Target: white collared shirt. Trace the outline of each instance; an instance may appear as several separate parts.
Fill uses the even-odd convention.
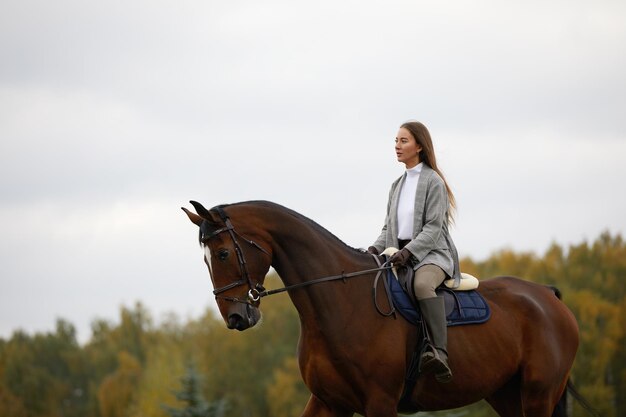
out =
[[[400,194],[397,211],[398,227],[398,239],[403,240],[413,240],[413,234],[415,201],[417,186],[423,163],[420,163],[412,168],[406,170],[406,175]]]

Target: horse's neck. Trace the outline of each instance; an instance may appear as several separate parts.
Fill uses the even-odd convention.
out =
[[[282,223],[279,231],[273,232],[274,246],[274,267],[286,286],[302,283],[320,278],[369,269],[375,267],[373,259],[350,248],[333,236],[305,220],[291,218],[289,224]],[[358,298],[371,297],[371,287],[361,279],[353,278],[344,283],[339,282],[314,284],[291,291],[290,296],[304,323],[308,317],[316,324],[323,326],[325,322],[336,322],[336,310],[341,306],[363,304]]]
[[[273,240],[274,260],[274,266],[286,285],[292,285],[320,277],[354,271],[361,266],[373,262],[368,257],[349,247],[325,230],[304,218],[286,216],[277,222],[278,226],[271,231]]]

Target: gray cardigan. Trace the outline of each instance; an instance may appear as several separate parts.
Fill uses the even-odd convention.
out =
[[[448,196],[444,181],[432,168],[424,164],[420,174],[417,186],[414,213],[413,239],[405,246],[413,256],[414,270],[426,264],[433,264],[439,266],[451,278],[455,279],[455,287],[460,279],[460,271],[457,251],[448,231]],[[380,235],[373,245],[380,252],[389,247],[398,247],[398,226],[397,211],[401,189],[406,177],[406,173],[393,183],[390,190],[385,223]]]

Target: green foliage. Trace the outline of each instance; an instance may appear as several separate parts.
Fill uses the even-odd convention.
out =
[[[3,344],[1,359],[0,390],[4,401],[9,401],[13,404],[17,404],[14,398],[20,399],[18,408],[24,408],[29,415],[58,415],[79,416],[85,407],[85,401],[80,397],[86,381],[82,368],[82,352],[76,341],[74,326],[63,320],[58,320],[55,333],[39,334],[32,337],[20,331],[16,332],[10,340]]]
[[[0,417],[28,417],[28,412],[22,400],[14,394],[4,384],[0,384]]]
[[[281,367],[277,368],[273,373],[273,381],[267,386],[267,401],[269,409],[269,415],[276,417],[289,417],[299,415],[302,411],[310,396],[300,376],[297,360],[294,356],[288,356],[284,361]]]
[[[179,409],[168,406],[164,407],[170,417],[224,417],[226,408],[225,403],[222,399],[213,403],[209,403],[205,400],[201,390],[201,377],[198,373],[193,365],[188,364],[186,373],[181,379],[182,390],[175,392],[177,400],[186,404],[185,408]]]
[[[177,321],[176,317],[171,317],[152,336],[153,343],[146,347],[146,359],[136,396],[136,400],[132,409],[131,417],[153,416],[166,417],[167,413],[161,404],[170,403],[164,400],[172,398],[171,394],[176,382],[175,376],[182,375],[185,370],[184,364],[185,349],[182,326]]]
[[[123,417],[127,414],[127,410],[133,401],[135,392],[136,392],[141,372],[141,366],[138,360],[132,355],[125,351],[120,351],[118,357],[119,366],[116,371],[104,378],[98,390],[98,400],[100,413],[102,417]]]
[[[0,339],[0,417],[79,417],[158,417],[203,415],[233,417],[246,416],[255,417],[299,415],[310,395],[301,380],[296,357],[296,347],[299,334],[299,318],[288,297],[283,294],[262,299],[263,320],[258,326],[243,333],[227,330],[222,318],[210,308],[202,316],[182,323],[174,315],[155,327],[147,309],[138,302],[132,308],[121,307],[117,324],[100,319],[93,322],[91,339],[82,347],[77,342],[74,328],[68,321],[58,320],[54,332],[30,335],[17,330],[9,340]],[[571,378],[582,394],[607,417],[626,415],[626,300],[626,245],[621,236],[604,233],[591,243],[585,242],[565,248],[554,243],[543,255],[502,250],[483,261],[462,260],[462,270],[483,279],[499,275],[512,275],[540,283],[554,285],[562,291],[565,302],[577,318],[580,330],[580,345]],[[421,416],[452,417],[494,417],[493,411],[484,401],[461,409],[417,414]],[[282,285],[274,274],[267,278],[267,287]],[[574,401],[573,417],[587,415]],[[177,392],[185,407],[171,393]],[[186,410],[196,414],[175,414]],[[187,362],[197,364],[192,368],[186,367]],[[182,387],[177,382],[183,374]],[[227,403],[227,408],[217,409]]]

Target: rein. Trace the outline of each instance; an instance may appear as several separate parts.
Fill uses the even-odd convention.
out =
[[[280,293],[294,289],[308,286],[320,283],[342,280],[345,282],[345,280],[351,278],[376,272],[380,274],[385,270],[391,269],[393,267],[386,265],[379,266],[381,267],[371,269],[358,271],[325,277],[319,278],[301,283],[295,284],[272,290],[264,290],[259,293],[259,297],[263,297]]]
[[[387,313],[382,312],[376,301],[376,289],[378,281],[383,272],[394,267],[386,262],[381,264],[379,258],[373,255],[379,267],[370,269],[323,277],[271,290],[267,290],[257,282],[254,286],[247,269],[247,264],[244,256],[236,236],[238,236],[247,243],[263,252],[269,256],[271,256],[265,249],[255,242],[239,234],[234,228],[228,216],[220,206],[214,208],[225,223],[225,227],[212,232],[210,235],[200,237],[203,243],[216,236],[224,232],[228,232],[234,245],[241,273],[241,279],[219,288],[213,291],[215,298],[250,305],[257,305],[261,298],[295,289],[309,286],[320,283],[337,281],[341,280],[345,282],[348,279],[369,274],[376,272],[373,290],[374,301],[377,311],[384,316],[389,316],[395,313],[395,309],[391,300],[386,280],[383,280],[385,288],[391,308],[391,310]],[[249,288],[247,295],[247,299],[242,299],[235,297],[231,297],[219,295],[229,290],[247,284]]]

